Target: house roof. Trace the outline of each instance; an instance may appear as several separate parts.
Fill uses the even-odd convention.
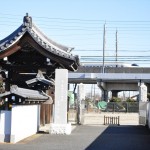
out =
[[[71,61],[72,65],[71,63],[70,67],[72,70],[76,70],[79,65],[79,61],[78,56],[75,55],[75,56],[70,53],[73,48],[68,47],[60,44],[50,39],[40,31],[38,27],[32,22],[32,19],[27,13],[23,20],[23,24],[11,34],[2,40],[0,42],[0,58],[4,57],[4,54],[2,57],[1,54],[5,52],[5,58],[6,57],[12,53],[6,53],[7,52],[5,51],[9,51],[13,45],[17,44],[22,37],[27,33],[28,33],[33,40],[40,46],[47,51],[45,52],[49,54],[53,54],[53,55],[61,58],[65,58],[67,63],[67,61]],[[63,62],[62,63],[63,65]]]
[[[45,93],[41,91],[41,92],[39,91],[22,88],[17,87],[19,86],[14,85],[12,86],[11,87],[10,91],[0,94],[0,97],[6,97],[11,95],[15,95],[23,98],[26,100],[33,101],[31,100],[35,101],[36,100],[41,101],[45,101],[50,100],[52,104],[52,98]]]

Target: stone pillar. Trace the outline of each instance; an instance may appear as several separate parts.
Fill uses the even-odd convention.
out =
[[[144,83],[140,83],[139,88],[139,101],[143,102],[147,102],[147,87]]]
[[[84,122],[84,116],[83,118],[85,106],[85,100],[84,102],[85,98],[85,95],[84,84],[80,83],[78,86],[77,97],[77,105],[78,103],[77,107],[78,105],[77,109],[78,107],[77,116],[77,123],[79,124],[83,124]]]
[[[55,95],[54,112],[54,123],[51,124],[50,129],[50,133],[53,134],[71,134],[71,124],[69,123],[67,123],[67,102],[68,86],[68,70],[64,69],[56,69],[55,76]]]

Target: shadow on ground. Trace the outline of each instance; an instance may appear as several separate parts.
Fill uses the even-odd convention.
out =
[[[150,148],[150,132],[146,127],[142,126],[110,126],[104,130],[104,132],[99,135],[86,149],[87,150],[149,150]]]

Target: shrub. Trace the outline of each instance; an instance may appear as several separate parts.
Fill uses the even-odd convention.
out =
[[[126,99],[126,102],[135,102],[135,100],[129,97],[129,98]]]
[[[121,102],[121,98],[116,97],[112,97],[110,100],[110,102]]]

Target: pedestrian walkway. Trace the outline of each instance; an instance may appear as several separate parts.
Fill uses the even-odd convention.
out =
[[[103,125],[95,126],[79,125],[73,130],[71,135],[53,135],[40,133],[30,137],[16,144],[0,144],[0,150],[31,150],[149,150],[150,148],[150,132],[146,127],[142,126],[105,126]]]

